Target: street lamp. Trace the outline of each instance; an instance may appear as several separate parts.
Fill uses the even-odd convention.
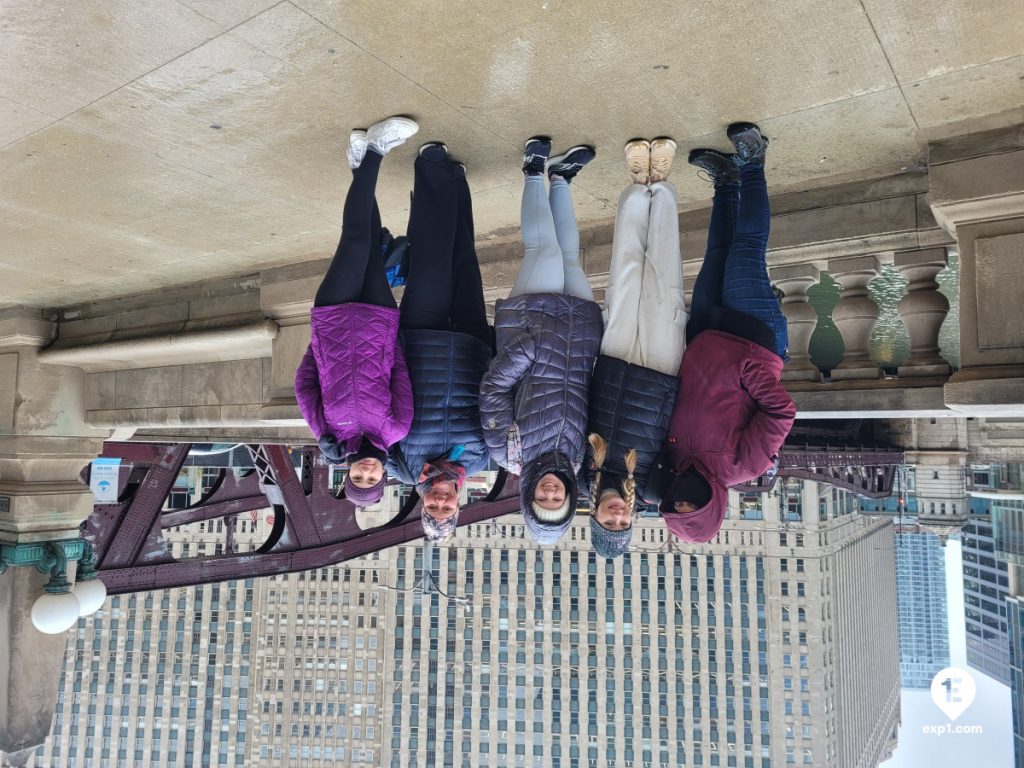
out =
[[[63,540],[12,545],[0,543],[0,575],[11,566],[32,566],[50,577],[43,589],[43,594],[32,604],[31,615],[32,623],[38,630],[47,634],[59,634],[71,628],[81,616],[91,615],[101,607],[106,597],[106,587],[99,578],[95,568],[91,544],[81,539]],[[79,560],[78,580],[72,586],[67,577],[67,560]]]
[[[81,609],[80,601],[71,591],[71,585],[66,578],[67,559],[64,548],[59,543],[47,542],[43,548],[43,555],[34,565],[41,573],[50,573],[50,579],[44,587],[44,594],[34,602],[31,612],[32,624],[43,633],[50,634],[58,634],[67,630],[76,623]]]
[[[85,542],[82,556],[77,570],[76,579],[71,591],[78,598],[81,608],[80,617],[91,616],[103,605],[107,595],[107,590],[104,583],[99,579],[95,567],[92,544]]]

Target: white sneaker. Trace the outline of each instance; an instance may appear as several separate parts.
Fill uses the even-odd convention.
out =
[[[381,154],[385,154],[393,148],[402,144],[419,130],[419,125],[413,120],[406,117],[394,116],[370,126],[367,131],[367,138],[368,144],[378,150]]]
[[[367,132],[360,129],[356,129],[351,132],[348,145],[347,154],[348,162],[351,169],[354,170],[359,167],[366,153],[368,145]]]

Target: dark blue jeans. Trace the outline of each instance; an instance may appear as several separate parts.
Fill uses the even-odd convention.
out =
[[[691,317],[698,322],[716,307],[726,307],[753,317],[767,326],[774,334],[777,355],[787,358],[788,338],[787,323],[771,284],[766,267],[766,249],[770,228],[770,210],[763,164],[753,163],[741,168],[741,185],[720,185],[715,190],[705,258],[698,276],[691,301]]]

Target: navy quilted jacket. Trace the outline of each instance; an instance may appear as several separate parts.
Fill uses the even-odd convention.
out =
[[[665,441],[678,387],[678,378],[601,354],[597,361],[590,387],[589,416],[589,431],[599,434],[609,444],[604,469],[625,477],[624,456],[629,449],[636,448],[638,455],[638,462],[634,475],[637,485],[638,496],[642,498],[652,466]],[[592,479],[587,460],[587,482]]]
[[[523,465],[551,452],[562,453],[578,468],[583,459],[587,422],[588,392],[594,361],[598,354],[603,328],[600,307],[594,302],[563,294],[526,294],[497,302],[495,324],[498,353],[481,383],[480,411],[487,445],[493,460],[518,475]]]
[[[404,483],[415,484],[425,463],[441,458],[449,457],[463,466],[469,476],[487,467],[489,458],[481,426],[478,406],[480,382],[491,360],[491,348],[476,338],[462,333],[434,330],[407,329],[400,332],[413,389],[414,415],[409,434],[390,450],[388,470]]]

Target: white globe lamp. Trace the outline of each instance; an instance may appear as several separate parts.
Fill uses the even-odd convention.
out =
[[[46,592],[34,602],[31,612],[32,624],[40,631],[47,634],[59,634],[68,630],[77,622],[80,612],[80,604],[77,596],[69,591],[60,593]]]
[[[80,616],[84,617],[92,615],[102,607],[107,595],[107,591],[103,582],[98,577],[84,581],[76,581],[71,590],[72,594],[76,596],[80,604]]]

